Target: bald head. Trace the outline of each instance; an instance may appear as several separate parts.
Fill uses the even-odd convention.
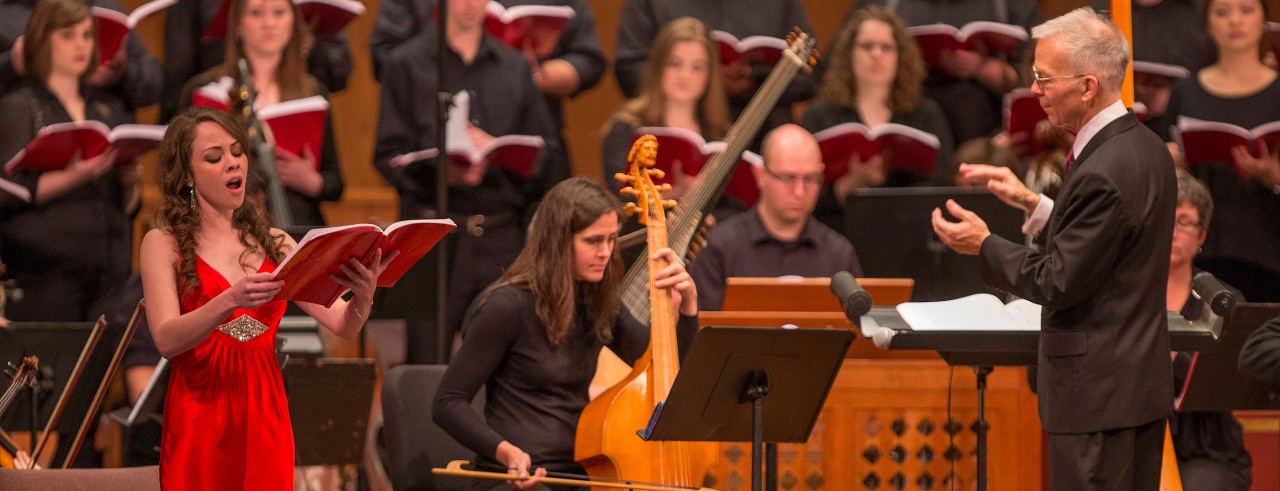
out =
[[[818,144],[812,135],[806,130],[795,124],[785,124],[774,129],[767,134],[762,145],[762,156],[766,165],[783,160],[801,160],[815,164],[821,165],[821,156]]]
[[[804,224],[816,205],[823,176],[823,165],[819,145],[809,132],[793,123],[774,128],[765,138],[762,149],[764,166],[753,170],[760,192],[758,208],[766,226],[775,237],[794,236]],[[791,233],[780,232],[785,228],[791,228]]]

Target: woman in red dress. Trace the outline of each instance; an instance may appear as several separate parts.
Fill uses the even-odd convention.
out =
[[[172,120],[161,145],[159,183],[163,199],[158,215],[161,227],[147,233],[141,246],[140,261],[149,323],[159,352],[173,363],[165,404],[160,472],[164,489],[293,489],[294,445],[282,378],[273,343],[286,303],[272,300],[284,282],[271,280],[271,272],[295,244],[287,234],[269,226],[254,204],[245,202],[248,169],[247,138],[237,122],[226,113],[194,107]],[[361,329],[369,313],[378,276],[396,253],[383,258],[377,253],[368,269],[353,258],[343,270],[346,278],[333,278],[355,293],[350,301],[339,300],[330,307],[300,303],[303,310],[337,335],[351,339]]]

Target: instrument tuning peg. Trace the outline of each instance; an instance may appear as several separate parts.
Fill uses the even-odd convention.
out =
[[[618,190],[621,195],[633,196],[638,197],[641,193],[633,187],[628,186]]]
[[[668,183],[666,184],[662,184],[657,187],[657,189],[661,192],[666,192],[671,190],[672,189],[672,185]]]
[[[616,173],[614,176],[615,180],[624,183],[632,183],[633,177],[628,174],[624,173]]]
[[[633,215],[638,214],[640,210],[639,206],[632,202],[627,202],[624,206],[624,212],[628,215]]]
[[[648,175],[655,179],[661,179],[665,177],[665,172],[660,169],[654,168],[651,169],[647,169]]]
[[[676,205],[676,201],[672,199],[668,199],[662,201],[664,207],[667,208],[674,208]]]

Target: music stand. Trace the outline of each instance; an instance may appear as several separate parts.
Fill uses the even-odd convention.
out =
[[[985,189],[946,187],[898,187],[854,190],[847,198],[843,233],[855,247],[866,276],[881,278],[911,278],[915,280],[913,301],[946,300],[982,292],[1000,295],[998,291],[984,284],[979,276],[979,261],[977,257],[960,255],[943,244],[934,234],[929,218],[934,208],[944,208],[946,200],[951,199],[982,217],[992,233],[1018,243],[1024,242],[1021,225],[1024,220],[1022,212],[1005,204]]]
[[[1280,314],[1280,304],[1254,304],[1244,303],[1236,306],[1235,311],[1226,317],[1216,349],[1198,351],[1193,358],[1191,368],[1180,396],[1175,402],[1175,409],[1180,412],[1258,409],[1280,409],[1280,401],[1268,387],[1252,377],[1242,374],[1238,368],[1239,354],[1249,335],[1266,322]]]
[[[16,397],[9,411],[0,418],[0,426],[10,431],[30,431],[32,440],[30,448],[34,449],[36,435],[44,426],[53,411],[54,404],[49,404],[62,393],[78,359],[93,330],[94,323],[86,322],[56,323],[32,322],[14,322],[5,328],[0,328],[0,362],[16,362],[29,355],[37,356],[40,361],[39,376],[33,390],[23,391]],[[78,398],[69,404],[68,410],[87,407],[92,391],[88,393],[77,392]],[[58,430],[67,432],[68,428],[60,426]]]
[[[119,408],[109,413],[110,418],[127,428],[152,420],[161,421],[162,415],[160,407],[165,397],[169,375],[168,368],[171,360],[162,357],[160,361],[156,366],[151,378],[140,394],[138,399],[132,408],[126,407]]]
[[[376,362],[370,359],[336,359],[294,358],[288,361],[283,372],[295,444],[296,465],[360,465],[362,460],[376,376]]]
[[[843,362],[844,355],[856,334],[849,330],[713,327],[699,330],[665,401],[655,409],[649,427],[638,432],[645,441],[752,441],[752,491],[761,491],[763,442],[801,443],[808,439]]]

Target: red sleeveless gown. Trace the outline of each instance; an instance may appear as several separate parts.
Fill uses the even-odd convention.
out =
[[[293,490],[294,445],[283,381],[274,346],[277,329],[286,307],[286,301],[274,301],[252,310],[238,309],[196,346],[171,360],[171,372],[165,400],[160,470],[161,484],[165,490]],[[201,287],[182,297],[180,305],[183,314],[198,308],[231,286],[216,270],[197,257],[195,266]],[[260,272],[271,272],[277,265],[268,259],[260,268]]]

